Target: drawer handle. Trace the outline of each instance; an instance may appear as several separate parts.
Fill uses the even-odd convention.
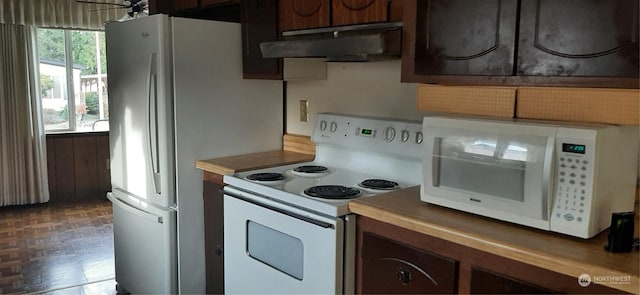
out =
[[[412,276],[411,271],[407,270],[403,268],[398,268],[396,271],[396,276],[397,280],[401,282],[403,285],[407,285],[411,283],[412,279]]]

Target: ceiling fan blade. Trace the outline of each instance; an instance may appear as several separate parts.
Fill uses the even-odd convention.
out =
[[[95,4],[106,5],[110,5],[117,6],[125,8],[128,8],[129,6],[124,4],[114,3],[101,2],[91,1],[76,0],[77,3]]]

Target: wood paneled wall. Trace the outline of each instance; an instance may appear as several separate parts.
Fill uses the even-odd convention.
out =
[[[94,132],[90,133],[47,134],[47,155],[48,177],[51,202],[66,201],[75,201],[93,198],[106,198],[106,193],[111,190],[109,164],[110,153],[108,132]]]

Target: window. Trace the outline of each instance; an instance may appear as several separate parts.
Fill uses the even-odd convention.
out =
[[[46,131],[101,131],[108,130],[108,105],[105,42],[104,32],[54,29],[38,29],[37,38],[38,45],[40,77],[40,86],[43,116]]]

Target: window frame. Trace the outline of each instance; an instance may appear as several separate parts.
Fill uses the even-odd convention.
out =
[[[43,123],[45,134],[85,133],[109,132],[107,130],[78,130],[76,111],[75,91],[73,74],[74,68],[72,34],[75,32],[79,32],[83,31],[95,33],[97,32],[104,34],[104,30],[97,30],[64,28],[46,27],[38,27],[38,29],[59,30],[63,32],[64,48],[65,81],[66,89],[68,128],[50,129],[46,129]],[[37,58],[39,65],[40,63],[40,53],[38,49]],[[98,91],[102,91],[100,86],[102,83],[98,82]],[[109,117],[102,119],[98,119],[95,121],[109,120]],[[44,110],[41,104],[40,108],[42,112]],[[107,73],[104,73],[104,77],[108,77]],[[41,88],[39,84],[37,88]],[[102,67],[98,66],[99,70]],[[99,107],[102,111],[102,106]]]

